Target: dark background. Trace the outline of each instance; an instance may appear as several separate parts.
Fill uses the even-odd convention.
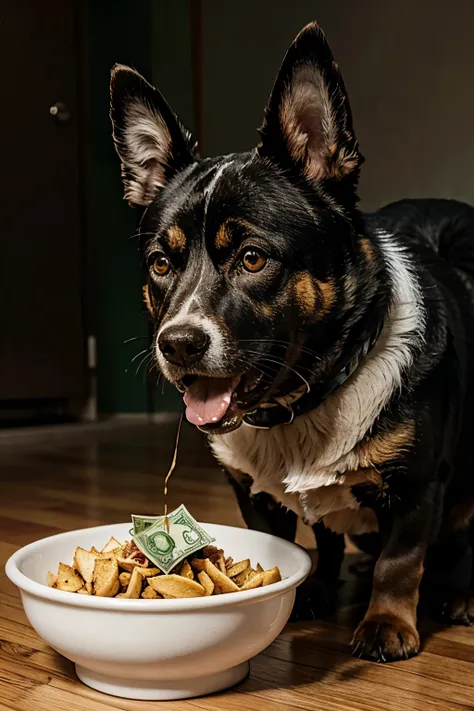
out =
[[[0,425],[94,418],[98,415],[176,410],[180,401],[169,388],[155,389],[156,373],[147,377],[147,362],[135,374],[142,356],[131,360],[149,345],[150,328],[141,297],[143,278],[135,238],[137,214],[123,202],[118,161],[113,149],[108,112],[108,81],[114,62],[130,63],[160,88],[181,118],[200,140],[202,154],[209,156],[255,146],[262,110],[286,48],[303,25],[316,18],[325,30],[347,84],[360,143],[367,160],[361,178],[361,207],[369,209],[402,197],[440,196],[474,201],[474,47],[472,40],[474,5],[460,0],[446,1],[308,0],[238,0],[153,0],[0,0],[0,49],[3,61],[1,128],[2,152],[2,200],[0,210]]]

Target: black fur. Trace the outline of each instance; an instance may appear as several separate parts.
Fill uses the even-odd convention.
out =
[[[362,507],[375,512],[380,535],[356,539],[377,557],[371,606],[354,637],[355,653],[388,661],[417,653],[416,606],[424,563],[436,558],[448,570],[450,542],[466,531],[458,556],[465,554],[474,511],[474,478],[472,474],[471,437],[474,421],[474,298],[474,208],[449,200],[404,200],[367,215],[358,212],[356,190],[362,158],[354,132],[349,104],[342,78],[320,29],[314,24],[304,29],[286,55],[264,115],[260,145],[250,153],[198,160],[191,138],[156,91],[129,69],[118,67],[112,76],[112,120],[127,193],[134,203],[147,205],[140,229],[146,240],[143,255],[149,267],[148,297],[157,331],[159,362],[167,377],[183,391],[201,381],[224,383],[239,375],[230,407],[217,422],[205,422],[201,428],[218,436],[241,426],[243,414],[279,396],[286,396],[303,384],[323,383],[332,378],[365,332],[373,331],[389,317],[394,291],[394,276],[390,271],[381,231],[390,234],[391,248],[408,257],[425,315],[420,338],[411,343],[413,361],[385,407],[367,430],[360,444],[369,447],[406,425],[411,435],[376,467],[380,482],[362,478],[351,490]],[[229,472],[247,524],[293,540],[296,528],[296,515],[281,508],[266,493],[252,498],[247,472]],[[318,574],[310,589],[327,603],[337,579],[343,553],[343,538],[315,524],[319,552]],[[199,341],[195,319],[180,325],[174,344],[160,342],[166,326],[182,312],[187,303],[186,315],[204,317],[219,334],[221,350],[213,356],[213,340],[208,333]],[[462,604],[444,604],[444,611],[456,622],[474,623],[474,578]],[[308,615],[319,607],[304,592],[299,596]],[[144,153],[135,155],[129,136],[132,127]],[[254,272],[246,267],[246,260],[263,260],[265,266]],[[167,266],[164,274],[156,273],[157,259]],[[149,122],[138,129],[144,114]]]

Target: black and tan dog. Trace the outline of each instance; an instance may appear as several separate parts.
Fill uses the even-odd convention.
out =
[[[419,649],[416,614],[420,582],[428,560],[445,569],[466,551],[474,512],[474,480],[471,437],[474,420],[474,351],[470,342],[474,334],[474,209],[453,201],[409,201],[397,203],[369,216],[358,212],[356,190],[362,158],[353,129],[350,108],[342,78],[319,26],[311,24],[300,33],[285,57],[264,115],[260,145],[249,153],[200,160],[194,142],[159,93],[131,68],[115,66],[111,81],[112,121],[128,202],[146,207],[141,224],[149,276],[145,295],[156,326],[156,355],[160,369],[184,394],[188,420],[209,433],[212,449],[231,477],[247,524],[292,540],[298,515],[315,528],[320,563],[311,590],[323,594],[338,577],[346,532],[377,557],[370,605],[352,640],[357,653],[388,661],[416,654]],[[444,597],[443,610],[449,621],[474,624],[474,585],[469,593]],[[299,605],[312,603],[302,594]]]

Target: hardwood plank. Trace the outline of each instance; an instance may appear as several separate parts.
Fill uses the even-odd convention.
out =
[[[345,688],[351,689],[354,679],[357,679],[357,689],[361,688],[360,679],[375,685],[382,685],[383,689],[377,693],[394,692],[402,687],[405,692],[422,693],[425,703],[429,700],[468,704],[473,697],[474,677],[472,673],[472,663],[464,661],[436,656],[426,652],[420,657],[410,660],[402,666],[398,664],[388,665],[376,665],[372,662],[351,658],[345,653],[329,653],[327,649],[323,653],[309,644],[305,647],[278,640],[264,655],[277,661],[295,663],[323,674],[326,682],[330,680],[343,680]]]
[[[262,711],[270,707],[274,711],[423,711],[474,711],[474,629],[446,627],[423,621],[424,651],[417,659],[387,666],[354,659],[347,655],[352,631],[366,604],[367,585],[349,574],[346,565],[339,609],[331,620],[288,626],[273,645],[253,661],[250,678],[237,688],[205,698],[169,703],[138,702],[101,695],[81,684],[75,676],[73,665],[48,647],[32,630],[22,609],[18,592],[2,573],[6,560],[18,547],[43,536],[75,528],[127,520],[130,512],[153,513],[162,511],[162,482],[171,454],[175,422],[160,425],[136,424],[90,428],[85,432],[41,442],[20,439],[0,450],[0,711],[87,711],[168,709],[174,711]],[[185,426],[178,458],[178,467],[171,481],[171,507],[184,501],[197,516],[203,510],[208,521],[243,525],[231,491],[197,431]],[[299,526],[299,540],[309,546],[315,545],[309,528]]]
[[[2,683],[9,682],[11,691],[2,694],[4,699],[12,700],[16,697],[11,687],[18,693],[24,704],[22,702],[15,708],[39,711],[46,709],[53,710],[65,707],[74,711],[82,711],[86,708],[91,711],[104,711],[112,707],[133,711],[140,709],[155,708],[157,704],[119,699],[99,693],[78,682],[73,671],[73,665],[62,660],[59,655],[49,655],[52,659],[56,658],[56,662],[44,668],[39,667],[34,664],[20,663],[16,660],[12,661],[0,654],[1,665],[0,680],[0,694],[3,689]],[[192,711],[187,701],[181,701],[168,704],[159,704],[159,708],[171,708],[175,711]]]

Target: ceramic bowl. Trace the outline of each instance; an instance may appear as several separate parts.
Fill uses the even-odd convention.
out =
[[[311,558],[301,547],[268,534],[220,525],[202,524],[228,556],[238,560],[250,557],[253,564],[260,562],[264,569],[279,565],[283,581],[259,589],[193,599],[133,600],[84,596],[49,588],[46,583],[48,569],[55,572],[60,561],[71,564],[76,546],[101,548],[112,535],[122,542],[129,539],[130,522],[73,531],[46,538],[28,545],[15,553],[7,562],[6,574],[20,590],[24,609],[33,628],[52,647],[75,664],[78,678],[92,688],[110,694],[131,699],[160,700],[183,699],[212,693],[238,683],[249,674],[249,660],[273,642],[288,621],[295,598],[295,590],[310,573]]]

